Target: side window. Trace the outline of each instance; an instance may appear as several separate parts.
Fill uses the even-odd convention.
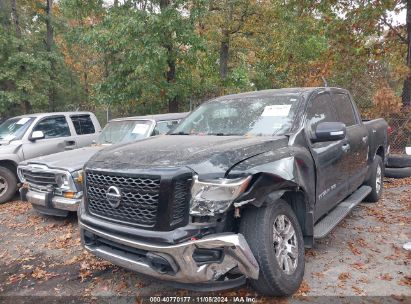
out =
[[[95,130],[94,125],[90,116],[91,115],[75,115],[77,116],[72,116],[70,117],[73,123],[77,135],[91,134],[95,133]]]
[[[157,122],[155,127],[153,131],[153,135],[160,135],[165,134],[171,130],[173,128],[179,123],[179,120],[172,120],[168,121],[161,121]]]
[[[315,97],[312,101],[307,110],[307,124],[311,132],[314,133],[317,125],[321,122],[334,122],[339,121],[332,106],[330,96],[325,93]]]
[[[33,130],[34,131],[41,131],[45,134],[45,138],[49,138],[66,137],[71,135],[69,127],[65,117],[63,116],[54,116],[56,117],[52,117],[46,118],[42,120],[37,124]]]
[[[352,104],[350,99],[348,95],[344,94],[334,94],[333,97],[333,104],[339,116],[339,121],[344,123],[347,127],[357,124]]]

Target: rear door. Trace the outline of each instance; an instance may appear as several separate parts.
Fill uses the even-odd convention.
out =
[[[78,148],[90,145],[96,138],[96,133],[97,131],[90,114],[77,114],[75,115],[70,115],[70,119],[73,124],[76,135],[76,144]]]
[[[363,125],[360,119],[355,113],[354,106],[349,95],[343,92],[334,92],[332,96],[334,106],[337,112],[340,122],[342,122],[346,125],[347,131],[347,139],[348,149],[344,166],[344,173],[349,181],[348,184],[348,192],[351,193],[355,191],[363,182],[367,171],[367,161],[369,145],[368,133],[367,129]]]
[[[316,167],[317,172],[316,181],[316,210],[315,214],[317,219],[331,209],[347,195],[347,182],[342,170],[346,161],[346,154],[343,146],[345,143],[344,139],[339,141],[317,142],[309,142],[310,148]],[[307,108],[306,121],[306,128],[307,136],[310,140],[315,132],[316,126],[321,122],[338,122],[338,116],[332,105],[331,97],[329,92],[321,92],[312,97]]]
[[[56,116],[51,116],[40,119],[33,128],[31,132],[37,131],[41,131],[45,134],[45,139],[40,139],[33,141],[24,142],[23,147],[24,158],[28,159],[36,157],[55,153],[76,148],[76,142],[72,135],[67,121],[65,115],[54,115]]]

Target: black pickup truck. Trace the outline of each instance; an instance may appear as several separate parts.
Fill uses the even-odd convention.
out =
[[[374,202],[380,198],[383,188],[384,165],[388,151],[387,123],[382,119],[363,122],[348,91],[339,88],[319,87],[259,91],[220,97],[203,104],[188,116],[177,128],[167,135],[150,138],[138,142],[110,147],[94,155],[85,166],[85,198],[79,209],[79,220],[82,244],[89,251],[120,266],[164,280],[176,286],[197,290],[217,290],[242,285],[248,278],[256,291],[266,295],[290,295],[298,289],[304,274],[304,248],[314,246],[314,239],[324,237],[362,200]]]

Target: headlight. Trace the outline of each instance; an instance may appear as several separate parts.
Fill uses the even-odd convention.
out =
[[[192,198],[190,205],[190,214],[200,216],[213,216],[217,213],[221,213],[225,212],[236,198],[245,191],[252,177],[250,176],[244,178],[230,179],[223,179],[204,181],[199,181],[197,176],[194,176],[194,182],[191,191]]]
[[[57,173],[55,176],[55,180],[58,187],[65,190],[66,189],[70,189],[70,185],[69,176],[67,174],[61,173]]]

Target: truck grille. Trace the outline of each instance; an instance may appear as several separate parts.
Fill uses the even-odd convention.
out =
[[[160,181],[160,177],[128,177],[88,172],[86,175],[87,183],[87,187],[88,209],[90,213],[97,216],[132,224],[153,227],[156,221],[159,197]],[[110,186],[115,186],[121,190],[122,196],[121,204],[116,208],[112,207],[106,199],[106,192]]]
[[[121,176],[115,173],[104,173],[93,171],[87,171],[86,175],[87,197],[85,206],[90,214],[112,221],[119,222],[133,226],[138,226],[144,228],[150,228],[154,230],[169,230],[185,224],[188,220],[190,193],[192,178],[191,172],[189,173],[177,174],[175,177],[162,179],[156,175],[132,176]],[[106,194],[110,186],[116,186],[121,191],[121,201],[118,207],[113,207],[107,199]]]
[[[35,170],[27,169],[23,169],[22,172],[24,179],[31,185],[36,185],[44,187],[50,186],[57,187],[57,185],[55,179],[55,175],[54,173]]]

